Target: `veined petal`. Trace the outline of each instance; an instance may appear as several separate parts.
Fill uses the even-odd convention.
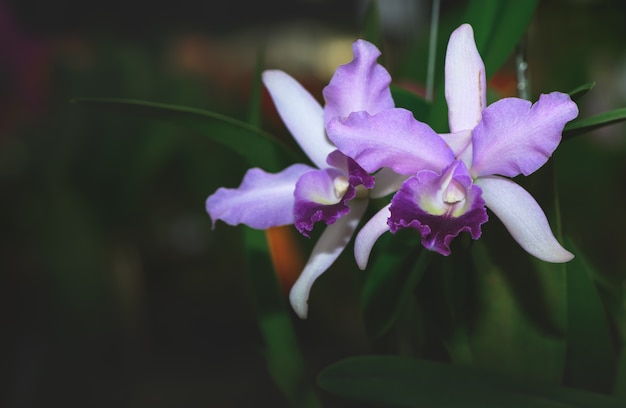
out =
[[[545,164],[560,142],[564,125],[578,115],[578,108],[567,94],[556,92],[543,94],[535,104],[519,98],[504,98],[484,109],[482,122],[473,130],[473,158],[471,173],[476,177],[496,174],[511,177],[521,174],[529,175]]]
[[[425,248],[438,252],[443,255],[449,255],[451,251],[449,246],[453,238],[463,231],[469,232],[474,240],[481,236],[481,225],[486,222],[488,218],[485,208],[485,203],[481,197],[481,189],[473,183],[468,171],[464,164],[460,161],[455,161],[440,174],[428,170],[420,171],[417,175],[406,180],[399,191],[392,198],[390,210],[391,214],[388,221],[391,232],[395,232],[403,228],[412,228],[417,230],[422,237],[422,243]]]
[[[262,79],[273,101],[280,116],[294,138],[313,163],[319,168],[326,168],[326,156],[336,148],[327,139],[324,127],[324,114],[323,109],[316,99],[293,78],[281,70],[268,70],[263,72]]]
[[[387,70],[376,62],[381,53],[374,45],[364,40],[356,40],[352,46],[354,57],[350,63],[341,66],[337,69],[328,86],[324,87],[323,94],[326,104],[324,108],[324,123],[328,123],[333,117],[347,117],[351,112],[360,111],[366,111],[372,115],[382,110],[395,107],[389,87],[391,78]]]
[[[311,288],[316,279],[330,267],[345,248],[353,234],[367,206],[367,200],[355,200],[350,203],[351,210],[350,213],[340,219],[334,224],[327,227],[316,244],[308,261],[303,271],[291,290],[289,297],[292,306],[297,315],[301,318],[306,318],[308,313],[308,299]]]
[[[498,176],[479,177],[475,183],[481,187],[486,205],[502,222],[518,244],[531,255],[548,262],[560,263],[570,261],[574,256],[560,245],[553,234],[543,210],[530,194],[520,186],[512,181]]]
[[[372,249],[375,243],[382,234],[389,231],[388,220],[390,213],[390,203],[376,213],[361,229],[355,238],[354,251],[355,259],[360,269],[363,270],[367,267],[368,260]]]
[[[242,223],[257,229],[266,229],[270,227],[290,224],[294,222],[293,210],[294,204],[294,190],[298,179],[307,172],[313,170],[309,165],[295,164],[278,173],[272,174],[257,168],[250,169],[245,175],[241,184],[237,189],[220,188],[206,200],[206,209],[214,223],[219,219],[230,225],[236,225]]]
[[[442,138],[438,135],[427,125],[416,120],[410,111],[399,108],[385,110],[372,116],[365,112],[354,112],[346,119],[336,118],[330,121],[327,127],[329,137],[339,150],[353,159],[368,172],[372,173],[383,167],[388,167],[400,174],[414,174],[423,169],[439,170],[447,166],[454,158],[454,154]]]
[[[450,131],[454,133],[460,131],[473,129],[481,120],[481,113],[486,106],[486,78],[484,64],[478,52],[474,39],[473,28],[468,24],[463,24],[451,34],[447,49],[445,63],[445,95],[448,107],[449,123]]]

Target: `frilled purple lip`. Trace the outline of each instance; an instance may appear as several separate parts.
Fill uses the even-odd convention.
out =
[[[450,244],[453,238],[463,231],[469,232],[474,240],[481,236],[481,225],[486,222],[488,218],[481,189],[473,183],[467,169],[461,161],[455,161],[439,175],[429,170],[425,170],[406,180],[400,189],[392,199],[390,209],[391,214],[388,220],[388,225],[392,233],[404,228],[414,228],[421,234],[423,247],[447,256],[451,253]],[[464,199],[454,204],[444,204],[441,191],[446,189],[453,182],[465,195]]]
[[[350,211],[348,202],[356,197],[356,187],[361,185],[370,190],[374,185],[374,177],[370,175],[355,162],[338,151],[334,151],[327,157],[327,163],[332,167],[322,170],[313,170],[302,175],[296,184],[294,212],[295,225],[299,232],[308,237],[313,229],[315,223],[322,221],[327,224],[332,224]]]

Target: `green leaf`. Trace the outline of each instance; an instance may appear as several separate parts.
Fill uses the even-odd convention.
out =
[[[595,86],[595,82],[590,82],[585,84],[584,84],[574,89],[568,93],[572,99],[572,100],[576,101],[586,94],[589,91]]]
[[[563,138],[571,138],[578,135],[609,125],[621,122],[626,120],[626,108],[620,108],[606,112],[587,118],[574,120],[566,125],[563,134]]]
[[[583,255],[575,246],[571,240],[566,240],[566,246],[577,255],[573,260],[566,264],[567,272],[568,305],[567,356],[565,371],[565,384],[569,386],[607,393],[612,390],[615,379],[617,358],[610,335],[609,324],[605,310],[592,278],[595,274]]]
[[[562,266],[534,260],[517,245],[497,220],[492,220],[483,228],[483,237],[472,245],[472,252],[476,274],[473,284],[478,312],[473,320],[468,336],[475,364],[480,367],[542,381],[557,383],[561,380],[565,358],[566,290],[565,270]]]
[[[390,356],[366,356],[349,358],[338,362],[324,369],[318,377],[318,385],[327,391],[347,398],[399,407],[476,408],[509,408],[522,407],[545,408],[616,408],[624,406],[620,402],[607,396],[579,390],[571,389],[480,370],[468,367]]]
[[[404,108],[411,111],[416,119],[422,121],[427,121],[430,113],[431,104],[422,97],[416,93],[394,85],[391,85],[391,91],[396,107]]]
[[[380,13],[378,0],[370,0],[368,3],[365,15],[362,33],[363,38],[376,46],[381,52],[384,59],[385,54],[383,51],[383,44],[380,19]]]
[[[525,33],[537,6],[538,0],[513,1],[501,0],[498,3],[498,11],[491,29],[488,35],[488,40],[482,54],[484,60],[486,72],[489,77],[493,76],[512,53],[519,42]],[[481,0],[476,2],[483,3]],[[478,25],[475,29],[479,29]]]
[[[233,149],[244,157],[252,167],[260,167],[267,171],[274,172],[282,170],[286,166],[295,162],[307,162],[304,158],[291,151],[283,144],[269,134],[251,125],[227,116],[197,108],[173,105],[154,102],[115,98],[74,98],[72,102],[88,106],[103,108],[156,119],[170,121],[189,128],[202,134],[223,145]]]
[[[408,230],[411,234],[400,233],[395,235],[387,234],[381,238],[379,253],[369,269],[363,290],[363,310],[367,331],[370,337],[375,338],[382,336],[393,326],[401,314],[429,263],[430,255],[427,250],[422,250],[419,242],[414,239],[417,235]]]

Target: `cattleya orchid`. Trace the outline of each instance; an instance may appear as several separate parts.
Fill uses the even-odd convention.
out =
[[[378,237],[387,231],[395,232],[403,228],[413,228],[420,232],[425,247],[445,255],[450,254],[450,241],[462,231],[468,231],[474,240],[481,236],[481,226],[488,219],[485,206],[495,213],[522,248],[539,259],[550,262],[566,262],[574,257],[558,243],[552,233],[544,212],[531,195],[508,177],[531,174],[546,162],[561,141],[561,134],[566,123],[578,115],[577,107],[567,94],[556,92],[541,95],[536,103],[517,98],[503,98],[486,107],[486,79],[484,65],[475,44],[472,27],[465,23],[452,33],[447,50],[445,64],[445,95],[448,106],[450,134],[438,134],[427,125],[415,120],[411,112],[398,108],[387,109],[374,114],[370,112],[355,112],[346,117],[336,117],[327,126],[329,138],[340,150],[370,173],[385,167],[408,177],[389,204],[378,212],[360,231],[355,241],[355,257],[360,267],[365,268],[371,250]]]
[[[401,179],[392,171],[383,171],[376,175],[376,180],[353,160],[337,150],[327,137],[325,126],[334,117],[347,117],[351,112],[362,111],[372,115],[394,107],[389,86],[391,79],[387,71],[375,61],[381,53],[375,46],[364,40],[357,40],[353,45],[354,58],[350,63],[340,66],[322,92],[326,103],[324,107],[292,77],[278,69],[263,72],[262,79],[283,121],[299,145],[317,168],[304,164],[295,164],[278,173],[271,174],[257,168],[250,169],[245,175],[241,185],[235,189],[220,188],[206,200],[206,208],[213,221],[221,220],[231,225],[244,224],[257,229],[292,224],[307,238],[315,223],[322,221],[328,225],[316,244],[306,265],[290,292],[290,301],[296,313],[303,318],[307,316],[309,292],[314,281],[331,266],[349,242],[367,207],[368,197],[382,197],[398,189]]]

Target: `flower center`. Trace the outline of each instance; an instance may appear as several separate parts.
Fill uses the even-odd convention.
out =
[[[452,205],[457,204],[465,200],[466,196],[465,190],[461,184],[453,178],[445,188],[442,195],[443,200],[445,204]]]
[[[333,181],[334,185],[334,193],[337,199],[341,199],[345,194],[349,186],[350,185],[347,177],[345,176],[336,176]]]

